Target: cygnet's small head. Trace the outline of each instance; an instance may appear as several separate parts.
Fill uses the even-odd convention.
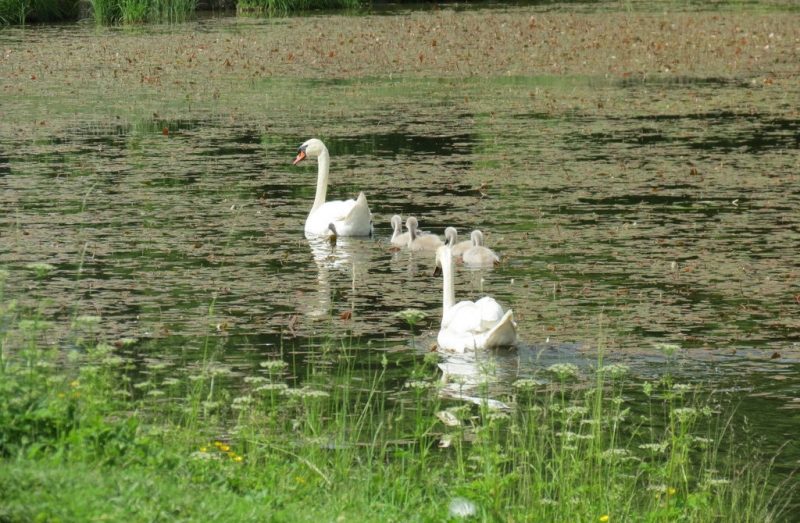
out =
[[[418,222],[416,218],[414,217],[409,217],[406,222],[406,226],[409,231],[414,232],[417,230],[418,226]]]
[[[307,157],[317,157],[328,150],[322,141],[313,137],[299,146],[297,156],[293,164],[295,165],[299,163]]]
[[[398,229],[402,227],[402,219],[400,215],[393,215],[390,222],[393,229],[393,230],[398,231]]]
[[[483,246],[484,241],[483,240],[483,235],[481,231],[479,230],[474,230],[471,234],[471,238],[473,246]]]
[[[452,252],[450,246],[444,245],[436,249],[435,268],[433,274],[434,277],[439,277],[443,275],[443,268],[446,263],[449,267],[452,263]]]
[[[447,227],[444,232],[445,238],[445,245],[452,247],[457,243],[457,230],[453,227]]]

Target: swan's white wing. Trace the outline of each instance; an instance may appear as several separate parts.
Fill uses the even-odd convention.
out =
[[[489,330],[499,322],[504,317],[504,312],[501,306],[492,298],[487,296],[478,300],[475,304],[480,309],[480,314],[481,330]]]
[[[459,352],[463,352],[477,349],[513,346],[517,344],[516,324],[513,319],[513,312],[510,310],[504,313],[495,300],[489,297],[485,297],[475,303],[467,301],[460,302],[453,307],[443,319],[441,329],[437,337],[438,344],[441,349]]]
[[[308,216],[305,226],[305,234],[327,236],[331,234],[329,225],[333,224],[338,236],[368,236],[372,234],[372,217],[366,198],[362,192],[357,200],[331,201],[325,203],[316,209]]]
[[[474,326],[480,324],[480,309],[472,301],[461,301],[448,310],[447,313],[443,316],[441,325],[443,330],[448,329],[458,332],[463,332],[465,333],[474,331]]]
[[[485,334],[484,347],[489,348],[513,346],[517,344],[518,340],[515,321],[513,319],[513,314],[512,310],[508,310],[500,320]]]

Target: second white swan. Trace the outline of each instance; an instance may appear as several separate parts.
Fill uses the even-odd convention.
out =
[[[329,151],[322,141],[312,138],[303,143],[299,148],[294,165],[309,157],[318,157],[318,176],[314,203],[305,223],[305,236],[329,236],[331,232],[331,224],[334,228],[338,236],[371,236],[373,232],[372,215],[363,192],[359,194],[357,200],[335,201],[326,202],[327,190],[329,176],[330,158]]]
[[[501,306],[491,297],[485,297],[475,302],[467,301],[455,303],[454,288],[454,262],[450,247],[444,246],[437,249],[434,276],[442,275],[443,279],[443,309],[441,327],[437,340],[440,349],[462,353],[468,351],[486,348],[493,348],[516,345],[518,340],[512,309],[504,312]]]

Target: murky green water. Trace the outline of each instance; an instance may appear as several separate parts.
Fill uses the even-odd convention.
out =
[[[424,229],[439,233],[452,224],[464,235],[478,227],[504,263],[490,271],[458,270],[457,298],[476,298],[487,292],[515,311],[523,345],[517,352],[497,355],[502,382],[535,374],[552,361],[594,362],[601,339],[608,358],[630,364],[641,379],[655,379],[665,371],[657,342],[683,346],[675,373],[731,395],[752,426],[770,427],[770,449],[796,436],[800,364],[800,270],[797,263],[800,154],[797,13],[739,8],[684,13],[673,2],[665,12],[579,12],[533,7],[460,12],[444,9],[383,16],[203,20],[180,27],[104,29],[83,26],[13,29],[0,32],[2,100],[0,104],[0,264],[11,273],[6,294],[29,296],[27,306],[42,304],[56,322],[48,341],[68,346],[76,341],[65,333],[74,314],[100,314],[105,338],[135,337],[134,356],[190,359],[209,343],[224,363],[243,370],[270,352],[294,352],[297,366],[329,337],[362,346],[365,362],[389,348],[402,384],[404,358],[411,357],[409,329],[394,313],[411,307],[428,311],[428,320],[414,328],[419,351],[434,345],[440,310],[441,282],[432,278],[433,256],[390,249],[391,215],[417,215]],[[339,241],[335,248],[303,238],[302,227],[314,196],[316,164],[291,166],[298,144],[314,135],[326,141],[333,158],[329,199],[349,198],[364,190],[375,215],[376,238]],[[779,459],[781,473],[793,469],[800,453],[792,442]],[[44,261],[58,268],[46,278],[35,279],[25,265]]]

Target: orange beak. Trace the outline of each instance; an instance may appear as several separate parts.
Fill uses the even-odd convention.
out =
[[[307,157],[307,156],[305,152],[306,151],[300,150],[294,162],[293,161],[293,165],[296,165]]]

